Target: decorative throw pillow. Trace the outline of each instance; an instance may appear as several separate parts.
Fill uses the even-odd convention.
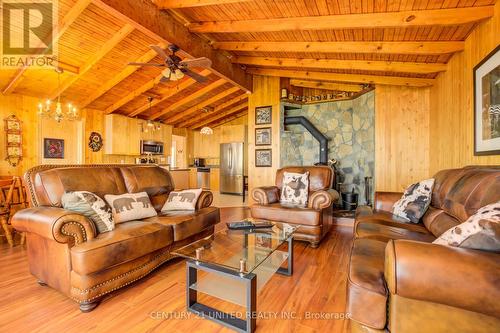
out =
[[[498,202],[485,206],[480,209],[473,215],[468,218],[465,222],[446,231],[432,243],[436,244],[465,248],[483,250],[487,251],[500,252],[500,200]]]
[[[282,184],[281,195],[280,201],[284,204],[293,205],[303,206],[307,205],[308,200],[309,186],[309,172],[303,173],[305,174],[284,172]]]
[[[396,202],[393,207],[393,214],[414,223],[418,223],[420,219],[426,212],[431,202],[431,196],[434,183],[434,179],[427,179],[411,185],[405,191],[401,199]]]
[[[169,211],[189,210],[191,211],[195,210],[196,204],[199,197],[202,191],[201,187],[200,189],[194,189],[179,191],[171,191],[167,200],[161,210],[162,212]]]
[[[119,195],[105,195],[105,199],[112,208],[113,216],[116,223],[120,223],[133,220],[138,220],[158,215],[152,204],[146,192],[140,192],[138,193],[130,193]]]
[[[82,214],[91,220],[95,225],[99,233],[107,232],[113,230],[115,226],[113,219],[111,207],[102,199],[100,197],[93,193],[85,191],[75,191],[73,192],[67,192],[63,194],[61,200],[63,208],[72,211]]]

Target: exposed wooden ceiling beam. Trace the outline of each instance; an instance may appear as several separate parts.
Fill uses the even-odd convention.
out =
[[[189,103],[199,98],[217,88],[223,85],[227,82],[223,79],[216,80],[218,81],[213,82],[201,89],[197,90],[197,91],[174,103],[163,110],[154,114],[149,117],[149,119],[154,120],[159,118],[171,112],[176,109]]]
[[[173,116],[168,119],[167,124],[173,124],[188,116],[190,116],[195,113],[199,111],[203,108],[221,100],[234,93],[240,90],[239,87],[233,87],[228,89],[206,100],[205,100],[198,104]]]
[[[235,58],[231,60],[236,63],[259,66],[282,67],[318,68],[321,69],[337,69],[358,70],[375,71],[396,72],[419,73],[432,73],[446,71],[447,65],[440,63],[427,63],[376,61],[354,60],[320,59],[306,59],[284,58],[256,57],[251,57],[244,56]]]
[[[223,52],[218,51],[214,49],[202,38],[192,33],[183,25],[174,19],[166,12],[159,10],[157,6],[148,0],[93,0],[93,3],[119,19],[132,25],[137,29],[149,36],[161,42],[175,44],[187,55],[191,57],[206,57],[212,60],[212,65],[211,69],[213,73],[246,91],[251,91],[252,87],[252,77],[248,75],[238,66],[230,62]]]
[[[217,114],[205,120],[198,123],[190,128],[191,129],[201,128],[202,127],[221,119],[233,114],[236,113],[243,111],[243,110],[248,108],[248,103],[246,102],[244,103],[236,106],[226,111]]]
[[[97,63],[116,46],[128,36],[135,29],[131,24],[126,24],[108,40],[101,47],[97,52],[93,54],[91,58],[87,60],[85,64],[80,68],[78,75],[68,78],[49,98],[54,99],[60,95],[74,83],[84,75]]]
[[[53,37],[52,41],[52,45],[56,44],[60,38],[87,7],[91,2],[93,0],[80,0],[75,3],[64,17],[58,24],[57,28],[56,33]],[[4,94],[8,94],[15,90],[15,89],[21,81],[23,77],[25,72],[30,66],[23,66],[18,70],[14,76],[4,88],[2,92]]]
[[[124,105],[151,89],[157,84],[158,84],[163,76],[164,75],[160,74],[152,80],[149,81],[134,90],[111,105],[105,109],[105,113],[108,114],[112,113],[119,108]]]
[[[151,108],[165,101],[174,95],[181,92],[186,89],[198,83],[197,81],[191,78],[187,78],[181,82],[177,85],[173,87],[163,94],[162,94],[161,98],[156,99],[151,102]],[[127,116],[134,117],[144,112],[149,109],[150,105],[149,103],[145,103],[143,106],[137,109]],[[212,72],[206,69],[199,73],[199,74],[203,76],[207,76]]]
[[[208,118],[213,114],[221,112],[225,110],[225,109],[243,101],[248,98],[248,94],[245,93],[227,101],[215,107],[212,113],[210,114],[200,114],[185,121],[176,126],[181,128],[185,127],[189,127],[198,122],[200,122],[207,118]]]
[[[252,0],[154,0],[152,1],[161,9],[185,8],[194,7],[225,4],[245,2],[254,1]]]
[[[321,80],[343,82],[366,83],[374,84],[391,85],[413,86],[422,87],[433,85],[434,81],[433,79],[414,78],[407,77],[387,76],[361,75],[357,74],[343,74],[323,72],[303,71],[272,69],[252,68],[248,68],[247,72],[254,75],[271,76],[284,77],[302,79]]]
[[[188,27],[190,31],[198,33],[228,33],[251,32],[266,32],[310,30],[347,29],[372,28],[397,28],[458,25],[470,23],[486,19],[493,16],[494,12],[494,6],[483,6],[477,7],[408,11],[380,13],[351,14],[341,15],[317,16],[250,20],[232,21],[198,22],[189,24]]]
[[[327,42],[295,42],[291,41],[273,42],[266,42],[260,41],[258,42],[214,42],[213,46],[218,49],[233,51],[245,51],[250,52],[254,51],[265,52],[300,52],[323,53],[364,53],[387,54],[406,54],[425,55],[444,54],[458,52],[464,50],[464,42],[460,41],[453,41],[413,42],[405,41],[399,42],[371,41],[349,41]]]
[[[248,111],[246,110],[243,111],[243,112],[233,115],[216,122],[207,124],[207,126],[209,126],[212,128],[216,128],[225,124],[232,121],[237,119],[248,115]]]
[[[362,85],[339,83],[320,81],[313,81],[297,79],[290,79],[290,85],[294,86],[301,87],[316,89],[322,89],[336,91],[359,92],[363,89]]]
[[[106,82],[102,85],[92,94],[84,101],[80,104],[80,108],[85,108],[94,101],[107,92],[119,83],[137,71],[141,66],[133,66],[127,65],[126,67],[111,79]],[[143,63],[147,63],[156,57],[157,53],[153,50],[150,50],[142,56],[135,60],[135,62]],[[167,45],[163,43],[161,43],[158,45],[164,49]]]

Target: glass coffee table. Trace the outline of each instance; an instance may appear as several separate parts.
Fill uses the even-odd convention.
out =
[[[187,259],[187,279],[186,284],[187,310],[240,332],[254,332],[256,325],[256,299],[258,291],[267,283],[274,273],[278,273],[290,276],[293,272],[293,234],[298,227],[287,224],[275,222],[273,228],[248,230],[234,230],[226,229],[173,251],[173,254]],[[199,302],[197,297],[199,292],[245,307],[246,311],[243,317],[226,313]],[[287,242],[289,248],[285,251],[280,249]],[[282,267],[286,260],[288,267]],[[201,271],[206,273],[197,274]]]

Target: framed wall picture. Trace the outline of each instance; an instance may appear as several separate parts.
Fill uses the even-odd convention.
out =
[[[272,165],[272,149],[256,149],[255,152],[255,166],[258,167],[271,167]]]
[[[49,159],[64,159],[64,139],[44,138],[44,158]]]
[[[474,155],[500,155],[500,46],[499,46],[474,68]]]
[[[256,128],[255,131],[255,146],[271,145],[272,140],[271,138],[272,134],[272,130],[271,127],[267,127],[263,128]]]
[[[255,110],[255,124],[258,125],[264,125],[271,124],[272,122],[272,106],[264,106],[262,107],[257,107]]]

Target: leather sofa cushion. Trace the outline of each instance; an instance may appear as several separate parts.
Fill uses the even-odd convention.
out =
[[[89,274],[107,269],[115,265],[139,258],[147,254],[168,246],[173,243],[173,228],[161,224],[141,221],[132,221],[115,225],[117,227],[112,231],[100,234],[93,240],[71,248],[71,262],[73,271],[81,275]]]
[[[279,221],[287,223],[316,226],[320,225],[322,221],[322,211],[306,208],[283,206],[279,203],[272,203],[274,204],[262,205],[253,205],[251,208],[251,214],[253,218],[270,220],[275,221]]]
[[[213,226],[220,221],[219,209],[215,207],[207,207],[196,211],[176,211],[161,213],[161,215],[145,219],[146,222],[152,222],[167,226],[172,227],[173,231],[173,240],[176,242],[181,241],[202,231],[207,228]]]
[[[351,313],[351,319],[369,327],[377,329],[384,329],[386,322],[386,305],[388,294],[385,284],[384,275],[384,269],[385,251],[386,243],[381,241],[370,239],[354,239],[350,260],[348,275],[348,297],[347,312]]]
[[[385,221],[378,221],[361,221],[356,224],[355,233],[355,238],[369,238],[387,242],[392,239],[403,239],[420,241],[429,243],[435,240],[435,237],[426,230],[424,226],[418,225],[416,226],[419,230],[415,228],[415,225],[410,225],[401,223]]]

